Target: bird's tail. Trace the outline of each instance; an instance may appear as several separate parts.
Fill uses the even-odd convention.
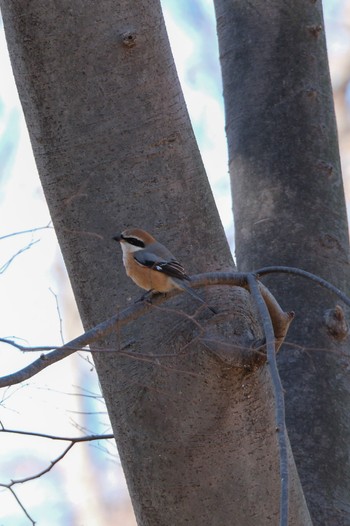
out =
[[[185,291],[198,301],[205,305],[212,313],[217,314],[217,310],[207,304],[207,303],[191,286],[186,283],[186,281],[175,278],[173,278],[173,280],[179,288]]]

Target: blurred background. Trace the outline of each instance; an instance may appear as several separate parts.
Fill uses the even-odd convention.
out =
[[[0,21],[0,277],[0,337],[16,339],[18,343],[31,346],[59,345],[80,334],[82,329],[68,279],[41,188],[11,70],[3,29]],[[214,13],[211,0],[163,0],[162,4],[176,64],[195,132],[229,242],[233,245],[233,229],[224,126],[221,79],[219,65]],[[76,444],[65,457],[44,476],[14,487],[19,498],[37,524],[55,526],[136,525],[116,448],[110,439],[86,444]],[[28,382],[0,391],[0,421],[5,428],[29,431],[61,436],[112,433],[93,364],[88,353],[81,352],[45,370]],[[344,182],[348,202],[350,192],[350,3],[345,0],[323,0],[328,48],[337,118]],[[69,444],[46,439],[0,433],[0,484],[36,474],[49,466]],[[0,487],[0,526],[22,526],[31,524],[9,490]],[[8,345],[0,344],[0,376],[16,371],[32,361],[37,355],[20,353]],[[116,265],[120,263],[120,254],[116,249]]]

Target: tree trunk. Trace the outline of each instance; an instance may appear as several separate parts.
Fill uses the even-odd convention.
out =
[[[120,254],[110,237],[130,225],[146,228],[166,243],[191,272],[232,269],[232,261],[195,142],[173,62],[158,0],[84,2],[15,0],[1,4],[12,63],[42,183],[85,328],[90,327],[128,305],[140,293],[124,274]],[[216,317],[203,308],[192,318],[199,305],[182,296],[160,309],[153,307],[145,318],[98,345],[99,350],[124,351],[94,353],[96,366],[139,525],[238,525],[243,526],[278,524],[280,486],[271,379],[264,365],[250,370],[235,366],[235,346],[246,348],[262,336],[256,313],[246,290],[215,289],[202,293],[220,311]],[[308,513],[291,458],[290,525],[309,525]]]
[[[215,0],[223,79],[236,231],[236,253],[238,270],[253,269],[268,265],[287,265],[303,268],[328,280],[345,292],[349,291],[349,250],[347,222],[340,166],[331,86],[329,76],[321,2],[299,0],[295,2],[228,0]],[[335,309],[338,300],[316,285],[298,278],[270,277],[268,284],[285,308],[296,310],[296,318],[289,334],[289,343],[279,355],[279,365],[286,394],[287,424],[293,452],[314,524],[345,525],[350,523],[350,430],[349,407],[350,384],[347,372],[349,361],[347,334],[342,309]]]

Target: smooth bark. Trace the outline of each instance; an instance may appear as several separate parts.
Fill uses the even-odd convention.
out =
[[[247,270],[273,264],[299,267],[322,276],[345,292],[349,292],[349,250],[347,220],[343,191],[331,86],[329,75],[321,3],[317,1],[282,2],[278,0],[215,0],[226,109],[226,119],[236,230],[236,250],[238,270]],[[350,383],[348,374],[349,352],[345,314],[328,292],[299,278],[283,276],[266,280],[284,308],[296,310],[296,317],[288,337],[289,343],[279,355],[279,364],[286,395],[288,430],[295,459],[314,524],[346,525],[350,523]]]

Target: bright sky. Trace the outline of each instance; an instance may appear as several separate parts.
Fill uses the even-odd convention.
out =
[[[63,337],[66,342],[80,332],[71,292],[53,230],[49,229],[2,239],[1,236],[47,225],[50,219],[40,186],[25,125],[19,103],[5,44],[4,33],[0,30],[0,160],[1,215],[0,228],[0,269],[19,251],[35,243],[15,258],[0,275],[0,303],[1,337],[14,338],[26,345],[59,345]],[[188,0],[163,0],[164,12],[176,62],[192,121],[224,225],[231,238],[232,234],[231,204],[229,187],[219,64],[212,4],[211,0],[192,2],[191,6],[201,5],[202,12],[190,11]],[[0,419],[7,428],[22,429],[54,434],[75,436],[87,432],[111,432],[101,401],[84,395],[100,392],[92,365],[83,357],[75,356],[51,367],[24,385],[0,391]],[[50,474],[36,481],[15,488],[19,495],[39,525],[61,526],[69,524],[95,525],[97,513],[103,513],[103,502],[96,502],[95,487],[90,485],[90,477],[103,489],[105,500],[118,486],[122,499],[126,492],[120,474],[115,448],[112,443],[108,448],[110,455],[95,446],[76,446],[67,459]],[[42,439],[31,440],[10,435],[0,435],[0,449],[8,453],[0,459],[0,483],[40,471],[63,450],[63,444],[54,444]],[[8,490],[0,490],[0,526],[28,526],[29,522]],[[0,348],[1,376],[21,368],[35,358],[32,354],[24,355],[3,344]],[[330,21],[334,20],[338,0],[324,1],[325,11]],[[329,47],[342,49],[346,38],[338,29]],[[72,508],[62,503],[72,501]],[[78,511],[71,515],[78,502]],[[92,457],[92,466],[86,463]],[[61,328],[60,315],[64,320]],[[86,475],[86,465],[90,471]]]

